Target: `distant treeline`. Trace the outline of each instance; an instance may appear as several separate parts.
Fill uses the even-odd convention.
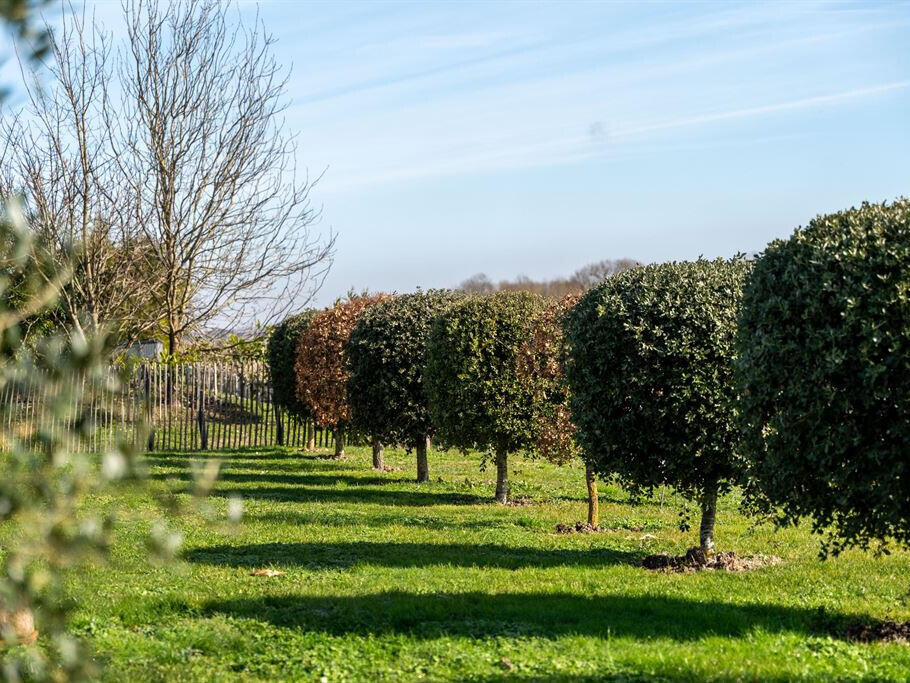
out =
[[[584,266],[568,277],[537,281],[522,275],[513,280],[505,280],[495,283],[484,273],[477,274],[463,281],[456,289],[469,293],[488,293],[498,291],[530,291],[549,298],[560,298],[570,294],[575,294],[583,292],[607,277],[641,265],[639,261],[629,258],[606,259]]]

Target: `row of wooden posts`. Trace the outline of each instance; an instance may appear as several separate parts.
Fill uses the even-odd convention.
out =
[[[98,452],[118,438],[125,438],[138,446],[141,439],[149,451],[215,450],[282,445],[328,447],[333,441],[333,430],[293,418],[274,404],[267,366],[261,363],[212,362],[176,364],[148,363],[137,366],[126,373],[117,390],[109,390],[107,377],[84,381],[75,394],[76,414],[84,417],[91,426],[75,448]],[[38,429],[58,429],[63,427],[49,397],[27,384],[6,387],[0,398],[10,424],[19,434],[28,435]],[[109,372],[123,376],[123,369],[112,368]]]

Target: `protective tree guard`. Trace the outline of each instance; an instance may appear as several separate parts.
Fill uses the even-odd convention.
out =
[[[699,535],[700,547],[707,557],[711,557],[714,553],[715,544],[714,533],[718,493],[716,486],[703,494],[701,502],[701,518]]]
[[[586,464],[585,470],[588,498],[588,505],[587,524],[594,528],[598,528],[599,518],[599,505],[597,481],[595,472],[591,466]]]

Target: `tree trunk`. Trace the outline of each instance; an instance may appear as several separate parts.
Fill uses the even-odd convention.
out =
[[[417,471],[417,483],[424,483],[429,482],[429,476],[427,454],[429,443],[429,437],[419,441],[416,447]]]
[[[714,538],[714,531],[716,515],[717,499],[718,496],[716,484],[705,491],[702,498],[702,514],[700,528],[700,547],[707,557],[713,556],[715,547]]]
[[[304,422],[304,424],[308,430],[308,438],[306,446],[306,451],[311,452],[316,450],[316,427],[315,422],[309,421],[311,422]]]
[[[497,479],[496,488],[496,501],[503,504],[508,502],[509,498],[508,465],[507,454],[504,450],[500,449],[496,452]]]
[[[340,426],[337,426],[334,431],[335,443],[334,459],[345,459],[344,440],[344,428]]]
[[[588,510],[587,523],[594,528],[598,528],[599,518],[599,508],[598,491],[596,474],[591,466],[587,464],[585,470],[588,498]]]
[[[284,446],[284,428],[282,420],[283,416],[280,407],[276,404],[274,408],[274,413],[276,421],[276,442],[278,446]]]
[[[377,437],[373,437],[372,442],[372,449],[373,469],[380,470],[384,470],[383,448],[382,444]]]

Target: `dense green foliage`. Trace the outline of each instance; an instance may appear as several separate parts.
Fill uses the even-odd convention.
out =
[[[738,301],[749,264],[740,259],[648,265],[613,276],[584,295],[566,319],[568,353],[566,373],[570,388],[570,406],[583,456],[603,477],[615,472],[623,483],[634,490],[649,490],[666,482],[703,505],[702,546],[709,551],[713,545],[712,500],[737,477],[736,434],[733,419],[733,349]]]
[[[526,340],[532,335],[534,323],[546,307],[544,300],[536,294],[516,292],[500,292],[492,295],[467,297],[446,310],[435,319],[430,333],[425,380],[431,418],[441,444],[465,450],[475,448],[495,453],[497,468],[496,499],[505,503],[509,498],[507,454],[533,449],[536,442],[535,403],[540,397],[534,386],[534,378],[519,370],[519,358]]]
[[[439,315],[435,320],[430,333],[427,361],[426,382],[430,411],[440,443],[463,449],[516,452],[533,448],[535,433],[533,421],[535,392],[531,380],[518,371],[518,358],[524,342],[531,334],[534,319],[545,309],[544,300],[537,295],[517,292],[502,292],[490,295],[466,297]]]
[[[771,503],[781,506],[786,521],[809,514],[818,532],[834,527],[833,551],[845,544],[868,545],[871,540],[891,538],[910,543],[910,419],[910,200],[901,200],[892,204],[868,205],[816,219],[788,239],[772,242],[762,255],[746,285],[738,339],[737,375],[740,394],[740,421],[751,466],[752,483]]]
[[[307,309],[285,319],[274,327],[268,340],[266,356],[271,378],[274,403],[295,417],[301,420],[309,419],[310,415],[306,405],[298,399],[296,389],[297,384],[295,367],[297,346],[300,335],[304,332],[318,311],[314,309]]]
[[[859,643],[843,637],[844,627],[852,620],[910,619],[906,594],[910,552],[879,558],[850,550],[835,560],[820,563],[808,525],[778,530],[741,515],[736,492],[719,500],[726,540],[741,553],[774,553],[782,562],[747,573],[703,572],[666,575],[636,566],[642,556],[662,550],[680,553],[690,544],[676,523],[684,503],[668,490],[665,502],[635,503],[616,485],[603,486],[601,534],[554,534],[555,524],[585,519],[585,498],[578,461],[557,468],[542,459],[515,461],[512,473],[515,496],[533,503],[514,507],[489,504],[485,498],[493,476],[477,470],[481,455],[431,451],[434,480],[419,486],[398,470],[411,467],[413,456],[391,447],[385,455],[392,472],[370,470],[370,449],[351,447],[344,462],[321,459],[289,449],[247,449],[210,454],[153,454],[148,458],[154,496],[173,490],[182,501],[191,479],[189,465],[217,457],[222,473],[209,501],[222,516],[232,496],[243,496],[245,512],[240,526],[217,525],[201,514],[181,519],[186,561],[176,566],[151,565],[143,554],[146,525],[137,519],[121,521],[109,563],[71,576],[71,592],[80,604],[73,626],[107,662],[108,681],[364,681],[746,681],[905,680],[910,666],[910,648],[901,643]],[[111,504],[143,514],[155,513],[154,498],[138,490],[92,500],[86,512],[106,510]],[[5,547],[14,529],[0,526],[0,545]],[[282,572],[274,576],[250,575],[257,568]]]
[[[457,300],[457,296],[447,291],[431,290],[398,296],[381,302],[363,312],[356,323],[345,348],[349,376],[348,393],[354,427],[388,444],[401,444],[411,448],[425,449],[427,439],[434,434],[428,412],[424,380],[429,332],[434,318]]]

